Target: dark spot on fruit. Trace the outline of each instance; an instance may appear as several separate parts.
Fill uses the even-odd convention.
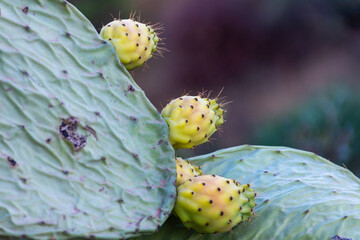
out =
[[[221,190],[218,186],[217,190],[220,192]]]
[[[125,33],[126,36],[128,36],[128,33]]]
[[[148,41],[152,40],[150,39],[152,38],[148,37]]]
[[[205,226],[209,226],[209,223],[206,223]]]
[[[247,184],[248,187],[250,187],[250,184]]]
[[[191,172],[194,172],[194,169],[191,169]]]
[[[220,215],[223,216],[224,214],[223,210],[222,212],[221,210]]]
[[[180,174],[181,177],[183,177],[183,174]]]
[[[11,157],[9,156],[8,155],[7,160],[9,163],[11,167],[16,167],[17,166],[17,162]]]
[[[200,208],[198,208],[199,213],[202,209]]]
[[[203,183],[201,184],[204,186],[207,184]]]
[[[241,211],[242,210],[242,206],[240,206],[239,210]]]
[[[208,108],[211,106],[207,105]]]
[[[23,8],[22,11],[24,14],[28,14],[29,9],[28,6],[27,6]]]
[[[201,128],[197,127],[197,131],[201,130],[199,129]]]
[[[192,179],[189,179],[190,182],[192,182]]]
[[[230,220],[229,218],[228,224],[231,224],[232,222],[231,218]]]
[[[249,197],[248,200],[249,203],[251,201]]]
[[[141,57],[140,55],[138,59],[139,59],[140,61]]]
[[[188,120],[186,118],[185,122],[188,123]]]
[[[183,98],[181,97],[178,99],[183,100]]]
[[[212,175],[212,177],[217,177],[214,175]]]
[[[179,164],[180,168],[184,167],[181,165],[180,165]]]
[[[183,106],[179,105],[180,108],[183,108],[181,107]]]
[[[213,122],[213,120],[210,120],[210,124],[214,123]]]
[[[230,184],[230,181],[228,180],[225,181],[227,182],[225,183]]]
[[[139,38],[141,35],[139,32],[138,34]]]
[[[213,200],[210,200],[209,203],[212,204],[213,202]]]
[[[191,139],[190,139],[188,143],[191,143]]]
[[[109,38],[109,42],[110,41],[113,39]]]
[[[137,48],[139,45],[137,42],[136,44]]]
[[[241,192],[242,191],[238,190],[238,194],[241,194]]]
[[[194,108],[193,105],[191,105],[189,106],[193,109]]]
[[[198,102],[198,98],[194,98],[196,102],[197,100]]]
[[[125,26],[124,22],[122,25],[123,26]]]
[[[136,27],[140,27],[138,26],[140,25],[136,24],[135,23]]]
[[[192,190],[191,194],[194,195],[194,192]]]
[[[203,114],[201,114],[202,118],[204,118],[206,116]]]
[[[205,138],[207,138],[207,136],[209,135],[205,134]]]
[[[233,199],[232,195],[231,197],[230,195],[230,201],[234,200]]]

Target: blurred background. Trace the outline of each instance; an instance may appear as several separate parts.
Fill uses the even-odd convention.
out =
[[[318,0],[221,0],[184,0],[180,1],[168,0],[109,0],[105,1],[93,0],[70,0],[93,24],[98,31],[121,12],[121,18],[128,18],[131,11],[136,11],[143,21],[154,23],[161,22],[165,30],[160,36],[168,51],[163,53],[164,58],[156,57],[148,62],[149,68],[143,67],[132,72],[133,77],[159,111],[172,99],[185,93],[196,94],[204,90],[212,90],[214,98],[224,88],[221,95],[231,102],[226,108],[226,121],[219,132],[214,134],[211,142],[188,150],[181,150],[177,154],[184,157],[208,153],[220,149],[244,144],[286,146],[314,152],[340,165],[348,168],[359,177],[360,173],[360,0],[336,0],[332,1]]]

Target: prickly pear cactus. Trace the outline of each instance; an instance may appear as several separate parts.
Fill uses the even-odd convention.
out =
[[[201,233],[220,233],[229,231],[240,222],[248,220],[252,213],[255,206],[255,194],[248,184],[242,185],[234,180],[215,175],[201,175],[203,176],[194,177],[190,179],[177,188],[177,197],[175,206],[173,210],[187,228],[191,228]]]
[[[202,175],[202,171],[201,171],[199,166],[196,166],[192,164],[188,161],[186,161],[179,157],[176,158],[177,177],[177,181],[176,186],[178,186],[182,184],[186,181],[193,177]]]
[[[174,151],[169,143],[167,125],[119,61],[113,47],[99,37],[96,30],[82,14],[65,0],[13,0],[0,2],[0,167],[0,238],[24,236],[39,239],[94,237],[113,239],[125,238],[155,231],[170,214],[174,204],[176,173]]]
[[[203,172],[207,174],[218,174],[225,177],[235,179],[245,183],[249,182],[254,191],[258,193],[256,200],[257,205],[254,209],[255,215],[249,222],[241,223],[230,232],[221,234],[207,234],[203,236],[196,232],[187,230],[176,217],[171,217],[157,234],[152,235],[147,239],[158,240],[162,239],[183,240],[189,239],[194,240],[237,239],[241,240],[272,239],[292,240],[301,239],[360,239],[360,180],[349,171],[322,158],[313,153],[282,147],[267,147],[246,145],[222,150],[209,154],[189,159],[191,163],[202,166]]]
[[[210,137],[218,128],[224,122],[223,117],[223,109],[216,103],[216,99],[201,98],[200,96],[183,96],[173,100],[162,110],[161,114],[169,126],[170,132],[170,139],[171,143],[175,149],[186,148],[192,148],[203,143],[208,141]]]
[[[100,33],[101,37],[109,41],[114,47],[121,61],[128,70],[131,70],[144,64],[148,60],[152,57],[152,55],[156,50],[159,39],[155,31],[152,27],[142,23],[136,21],[132,19],[124,19],[120,20],[115,20],[109,23],[102,28]]]

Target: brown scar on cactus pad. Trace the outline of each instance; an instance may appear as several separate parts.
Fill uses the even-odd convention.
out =
[[[61,137],[65,139],[71,143],[75,151],[76,152],[80,151],[83,147],[84,148],[87,142],[87,136],[85,135],[81,135],[77,134],[77,127],[78,129],[79,119],[76,117],[70,116],[70,117],[66,119],[62,119],[62,121],[59,127],[59,132]]]

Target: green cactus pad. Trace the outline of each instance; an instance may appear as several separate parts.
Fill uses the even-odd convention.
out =
[[[13,0],[0,2],[0,182],[0,238],[24,236],[39,239],[92,238],[120,239],[153,232],[166,220],[172,209],[175,201],[176,166],[174,160],[174,151],[168,139],[168,126],[120,62],[112,45],[101,39],[89,21],[66,0]]]
[[[149,239],[154,240],[185,240],[189,239],[194,240],[238,239],[245,240],[279,239],[284,240],[309,239],[360,239],[360,180],[349,171],[330,162],[313,153],[282,147],[267,147],[246,145],[222,150],[209,154],[189,159],[191,163],[201,166],[204,173],[209,174],[215,174],[241,181],[241,183],[250,183],[253,190],[259,194],[256,198],[257,207],[254,208],[255,216],[251,218],[249,222],[242,223],[234,228],[232,232],[214,235],[210,234],[202,236],[194,231],[188,231],[176,217],[171,217],[157,234],[152,235]]]

